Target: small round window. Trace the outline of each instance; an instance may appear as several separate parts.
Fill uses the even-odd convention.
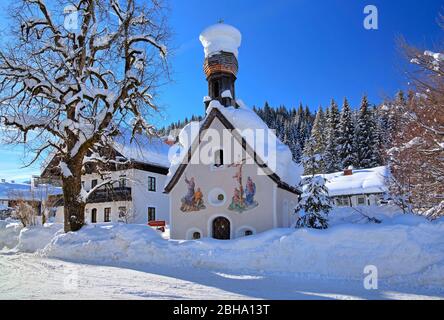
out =
[[[244,234],[245,236],[249,236],[253,235],[253,231],[251,230],[245,230]]]
[[[208,202],[213,206],[221,206],[225,204],[226,200],[226,195],[224,191],[220,188],[215,188],[211,190],[208,195]]]

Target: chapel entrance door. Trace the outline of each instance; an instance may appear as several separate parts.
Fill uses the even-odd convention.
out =
[[[227,218],[223,217],[218,217],[213,220],[213,233],[212,231],[213,238],[221,240],[226,240],[230,239],[230,222]]]

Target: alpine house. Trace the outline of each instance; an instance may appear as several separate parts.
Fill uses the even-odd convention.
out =
[[[241,42],[241,34],[237,29],[227,24],[219,23],[205,29],[199,37],[205,52],[204,70],[208,84],[208,96],[204,97],[206,116],[201,122],[192,122],[182,129],[173,153],[170,169],[166,180],[165,191],[170,197],[170,226],[172,239],[198,239],[202,237],[212,237],[218,239],[231,239],[265,231],[273,228],[290,226],[295,220],[293,209],[297,203],[300,193],[297,187],[303,169],[294,162],[289,147],[282,143],[253,110],[248,107],[240,100],[236,100],[235,82],[237,78],[238,66],[238,52]]]

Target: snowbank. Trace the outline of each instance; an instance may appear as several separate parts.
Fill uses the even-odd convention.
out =
[[[8,219],[6,220],[0,220],[0,250],[6,247],[7,248],[11,248],[15,247],[18,243],[18,240],[20,232],[22,228],[22,224],[13,220]]]
[[[34,252],[44,248],[54,237],[57,233],[62,231],[64,225],[53,223],[48,223],[43,226],[40,225],[24,228],[21,223],[11,219],[6,220],[0,220],[0,249],[6,248],[9,249],[14,249],[23,252]]]
[[[80,232],[56,235],[49,245],[41,252],[44,256],[93,263],[108,263],[143,264],[173,267],[193,267],[243,271],[247,270],[301,274],[308,276],[336,278],[362,279],[364,267],[368,265],[377,265],[379,277],[402,282],[408,277],[410,282],[418,281],[423,285],[444,285],[444,219],[430,222],[420,217],[404,216],[395,218],[382,224],[341,224],[326,230],[296,229],[276,229],[257,235],[226,242],[212,239],[205,239],[198,241],[165,241],[156,231],[141,225],[101,225],[84,227]]]
[[[15,249],[22,252],[36,252],[36,251],[44,248],[53,239],[55,235],[63,231],[63,225],[54,223],[48,223],[43,226],[35,226],[23,228],[20,232],[18,239],[18,243]]]
[[[420,216],[400,215],[390,219],[385,219],[382,224],[358,224],[342,223],[325,230],[301,229],[276,229],[260,234],[229,241],[220,241],[212,239],[204,239],[197,241],[176,241],[163,239],[160,233],[144,225],[108,224],[89,225],[74,233],[62,233],[62,225],[48,224],[43,227],[22,228],[16,223],[0,223],[0,239],[2,246],[15,247],[17,251],[36,252],[42,256],[95,264],[126,265],[151,265],[170,267],[189,267],[221,270],[288,273],[308,277],[320,277],[348,279],[362,279],[364,267],[368,265],[375,265],[378,269],[378,276],[385,281],[425,286],[444,286],[444,218],[430,222]]]

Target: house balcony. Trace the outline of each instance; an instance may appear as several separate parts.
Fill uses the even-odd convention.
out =
[[[92,193],[88,198],[87,203],[103,203],[108,202],[127,201],[131,201],[132,197],[131,188],[129,187],[119,187],[111,188],[100,188]]]

